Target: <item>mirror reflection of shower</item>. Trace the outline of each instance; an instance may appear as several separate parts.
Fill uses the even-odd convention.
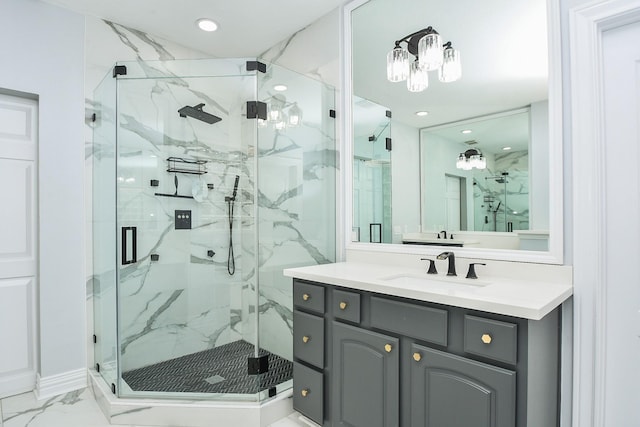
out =
[[[507,188],[509,172],[503,172],[499,175],[484,177],[485,181],[492,181],[503,186],[501,193],[498,193],[498,200],[493,194],[485,195],[484,197],[484,201],[487,214],[491,216],[493,221],[493,231],[513,231],[512,223],[509,222],[507,217],[508,213],[508,208],[507,197],[508,193]],[[498,215],[502,215],[503,219],[504,229],[498,230]],[[488,224],[488,217],[486,214],[484,224]],[[486,191],[489,192],[489,187],[488,186]],[[499,199],[500,195],[502,196],[502,200]],[[483,231],[487,231],[483,227]]]

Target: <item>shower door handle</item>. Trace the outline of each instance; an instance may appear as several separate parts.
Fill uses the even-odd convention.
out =
[[[121,241],[122,265],[132,264],[137,262],[137,227],[122,227],[121,232]]]

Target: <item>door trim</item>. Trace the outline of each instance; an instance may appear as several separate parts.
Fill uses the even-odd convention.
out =
[[[607,251],[605,236],[607,220],[605,209],[605,167],[604,163],[605,139],[603,76],[601,65],[603,60],[602,46],[603,32],[640,21],[640,0],[599,0],[569,9],[569,30],[571,78],[572,146],[572,181],[581,185],[573,187],[573,210],[574,228],[573,233],[574,263],[574,336],[572,424],[577,427],[604,427],[605,416],[606,340],[606,266],[603,262]]]

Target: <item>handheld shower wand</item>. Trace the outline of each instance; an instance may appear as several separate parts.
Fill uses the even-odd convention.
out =
[[[229,238],[228,266],[228,271],[229,275],[234,275],[235,271],[235,260],[233,246],[233,222],[234,204],[236,199],[238,186],[240,177],[236,174],[232,196],[226,196],[225,201],[228,205]]]

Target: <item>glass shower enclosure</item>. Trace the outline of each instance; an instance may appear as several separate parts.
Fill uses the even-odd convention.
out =
[[[249,59],[119,62],[95,90],[96,112],[94,126],[93,174],[93,255],[95,368],[118,397],[261,400],[291,388],[292,364],[292,304],[290,280],[282,277],[282,268],[335,261],[335,205],[336,159],[333,88],[278,66]]]

